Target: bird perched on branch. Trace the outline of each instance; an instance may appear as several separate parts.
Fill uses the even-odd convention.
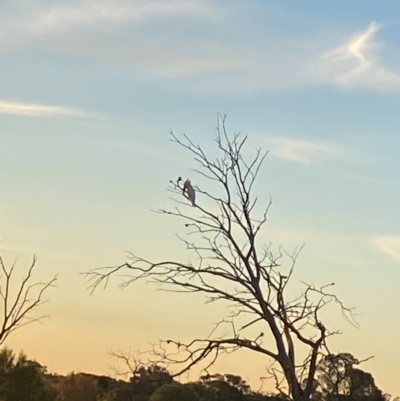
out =
[[[318,328],[320,330],[325,333],[326,329],[324,325],[323,326],[322,322],[318,321],[316,321],[316,325]]]
[[[195,191],[191,184],[191,181],[188,179],[186,179],[185,183],[184,181],[183,191],[186,192],[193,206],[195,206]]]

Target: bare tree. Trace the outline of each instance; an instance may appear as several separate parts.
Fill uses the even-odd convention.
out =
[[[349,323],[356,324],[353,318],[352,309],[345,307],[335,295],[329,292],[329,285],[318,287],[306,283],[294,297],[287,287],[292,280],[297,258],[301,248],[290,254],[281,250],[273,252],[270,246],[259,245],[261,230],[266,222],[272,200],[262,210],[259,217],[255,216],[257,197],[253,194],[258,173],[267,154],[258,149],[248,162],[244,156],[246,139],[236,133],[232,138],[227,134],[224,117],[219,117],[216,131],[216,142],[220,157],[212,159],[184,133],[182,141],[172,133],[172,140],[192,154],[200,167],[194,170],[200,178],[209,183],[207,189],[195,187],[201,199],[194,206],[185,199],[175,199],[177,206],[172,210],[161,209],[159,213],[183,219],[186,223],[190,240],[179,237],[197,261],[185,263],[176,260],[152,261],[130,253],[128,262],[115,266],[94,269],[86,273],[92,292],[101,282],[106,286],[110,277],[120,272],[126,272],[126,279],[119,285],[123,288],[140,279],[149,279],[169,291],[205,294],[209,302],[225,301],[233,312],[219,323],[208,337],[194,339],[188,343],[171,340],[161,341],[154,351],[161,361],[180,365],[177,375],[182,374],[201,362],[210,367],[221,354],[246,349],[264,355],[272,361],[269,371],[279,391],[296,401],[309,401],[315,385],[316,366],[321,355],[327,351],[327,338],[338,333],[327,329],[321,321],[321,310],[329,303],[336,304]],[[171,182],[171,191],[180,196],[187,197],[179,181]],[[218,330],[225,324],[229,326],[229,334],[217,335]],[[289,262],[285,269],[284,258],[288,258]]]
[[[56,276],[51,280],[44,282],[33,282],[33,277],[37,259],[35,254],[27,272],[18,282],[14,283],[15,273],[15,263],[8,269],[0,256],[0,315],[2,319],[0,321],[0,346],[4,343],[12,332],[33,322],[39,321],[47,316],[35,316],[34,312],[44,303],[43,296],[48,289],[53,286],[57,278]]]
[[[140,370],[145,369],[152,365],[151,361],[148,357],[146,361],[143,356],[147,353],[138,350],[132,352],[131,350],[127,351],[120,350],[116,351],[111,351],[110,355],[114,360],[116,362],[116,366],[111,367],[115,376],[119,377],[128,378],[134,377],[139,374]]]

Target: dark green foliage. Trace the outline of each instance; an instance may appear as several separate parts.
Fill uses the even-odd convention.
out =
[[[165,368],[156,365],[152,365],[148,367],[140,366],[130,380],[131,384],[132,392],[135,401],[148,401],[152,394],[159,388],[166,384],[173,384],[173,379],[171,375]]]
[[[46,368],[37,362],[30,360],[23,354],[17,356],[10,350],[5,348],[0,351],[0,401],[282,401],[287,400],[281,395],[271,395],[251,390],[250,386],[242,377],[231,374],[217,374],[202,376],[199,381],[182,384],[174,380],[172,375],[165,368],[155,365],[137,367],[128,381],[115,379],[107,376],[100,376],[84,373],[74,373],[64,376],[46,373]],[[360,362],[350,354],[342,353],[337,355],[327,355],[319,362],[313,394],[313,401],[391,401],[376,385],[372,375],[356,367]]]
[[[314,399],[328,401],[385,401],[385,397],[381,390],[376,385],[373,376],[369,373],[353,366],[357,365],[361,362],[352,355],[348,353],[341,353],[336,355],[332,354],[325,356],[320,362],[317,369],[317,375],[318,381],[316,385],[316,390],[314,395]]]
[[[200,399],[194,388],[190,387],[191,386],[175,383],[171,384],[166,384],[157,389],[152,395],[148,401],[199,401]]]
[[[38,363],[27,359],[27,357],[22,353],[17,357],[10,349],[4,348],[0,351],[0,401],[56,401],[58,396],[57,392],[46,375],[46,369]]]
[[[57,386],[59,392],[60,392],[62,401],[97,401],[99,394],[100,390],[98,386],[98,380],[96,376],[82,373],[77,374],[73,373],[61,378],[60,376]]]
[[[239,376],[228,374],[223,375],[219,374],[215,374],[213,375],[208,375],[201,378],[202,383],[208,390],[210,396],[213,400],[218,401],[241,401],[245,399],[244,395],[250,393],[250,386]]]

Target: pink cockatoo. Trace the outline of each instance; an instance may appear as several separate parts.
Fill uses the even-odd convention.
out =
[[[183,189],[185,192],[185,189],[189,198],[192,203],[193,206],[195,206],[195,191],[191,184],[191,182],[188,178],[184,183]]]

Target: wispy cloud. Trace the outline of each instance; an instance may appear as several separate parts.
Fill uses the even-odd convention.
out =
[[[7,28],[13,28],[15,34],[44,35],[56,35],[66,31],[98,28],[102,30],[114,28],[120,29],[122,24],[145,21],[151,19],[187,16],[191,15],[212,17],[216,15],[216,7],[208,0],[118,0],[74,0],[67,2],[57,1],[51,5],[38,1],[27,2],[17,1],[16,14],[13,19],[8,19]]]
[[[274,32],[271,28],[260,28],[255,35],[255,29],[246,29],[252,22],[243,18],[239,12],[210,0],[87,0],[55,1],[50,5],[38,0],[27,1],[15,0],[12,13],[0,15],[0,50],[12,52],[29,47],[33,51],[63,53],[69,56],[128,66],[132,74],[140,74],[146,79],[174,79],[184,81],[186,89],[222,93],[252,93],[268,90],[289,89],[328,84],[342,88],[369,88],[380,91],[400,91],[400,73],[390,69],[378,56],[379,46],[375,38],[381,26],[373,21],[365,31],[346,33],[333,41],[326,30],[319,35],[294,37]],[[187,20],[193,16],[193,29],[188,29]],[[243,29],[241,35],[236,34],[239,21]]]
[[[74,258],[74,256],[70,254],[62,253],[53,253],[41,250],[41,249],[26,247],[22,246],[10,245],[0,243],[0,251],[11,251],[21,253],[37,254],[35,255],[40,256],[51,258],[60,259],[69,259]]]
[[[270,135],[254,134],[249,136],[249,140],[253,145],[262,147],[262,148],[267,150],[274,156],[278,158],[304,164],[312,164],[323,160],[339,158],[346,154],[349,151],[343,147],[327,141],[315,140],[301,138],[286,136]]]
[[[0,114],[15,115],[19,115],[39,117],[64,116],[91,117],[95,115],[81,109],[60,106],[44,105],[46,104],[28,103],[18,102],[0,99]]]
[[[0,49],[11,52],[27,47],[50,51],[63,52],[69,55],[132,66],[147,78],[182,78],[212,72],[223,72],[237,68],[239,63],[234,49],[210,39],[206,40],[195,35],[177,35],[176,31],[177,25],[175,19],[182,17],[194,17],[197,25],[203,17],[206,21],[220,21],[223,15],[218,6],[211,0],[74,0],[70,2],[57,1],[50,6],[39,1],[25,2],[18,1],[19,7],[15,7],[14,15],[0,17]],[[148,31],[145,27],[153,27]]]
[[[380,48],[375,40],[375,36],[381,26],[375,22],[371,22],[368,28],[364,31],[356,33],[346,42],[323,54],[319,61],[319,68],[324,80],[331,84],[341,87],[360,87],[371,88],[380,91],[400,91],[400,72],[393,71],[386,67],[379,58],[376,51]]]
[[[397,260],[400,260],[400,235],[382,235],[378,236],[373,236],[372,240],[377,248],[388,255]]]
[[[188,0],[170,0],[167,2],[163,0],[81,0],[70,3],[56,4],[50,7],[42,8],[34,21],[33,28],[39,28],[39,32],[43,29],[59,30],[62,28],[67,28],[71,26],[84,26],[108,23],[113,24],[144,20],[157,17],[164,18],[173,16],[202,15],[208,16],[213,9],[208,1]]]

